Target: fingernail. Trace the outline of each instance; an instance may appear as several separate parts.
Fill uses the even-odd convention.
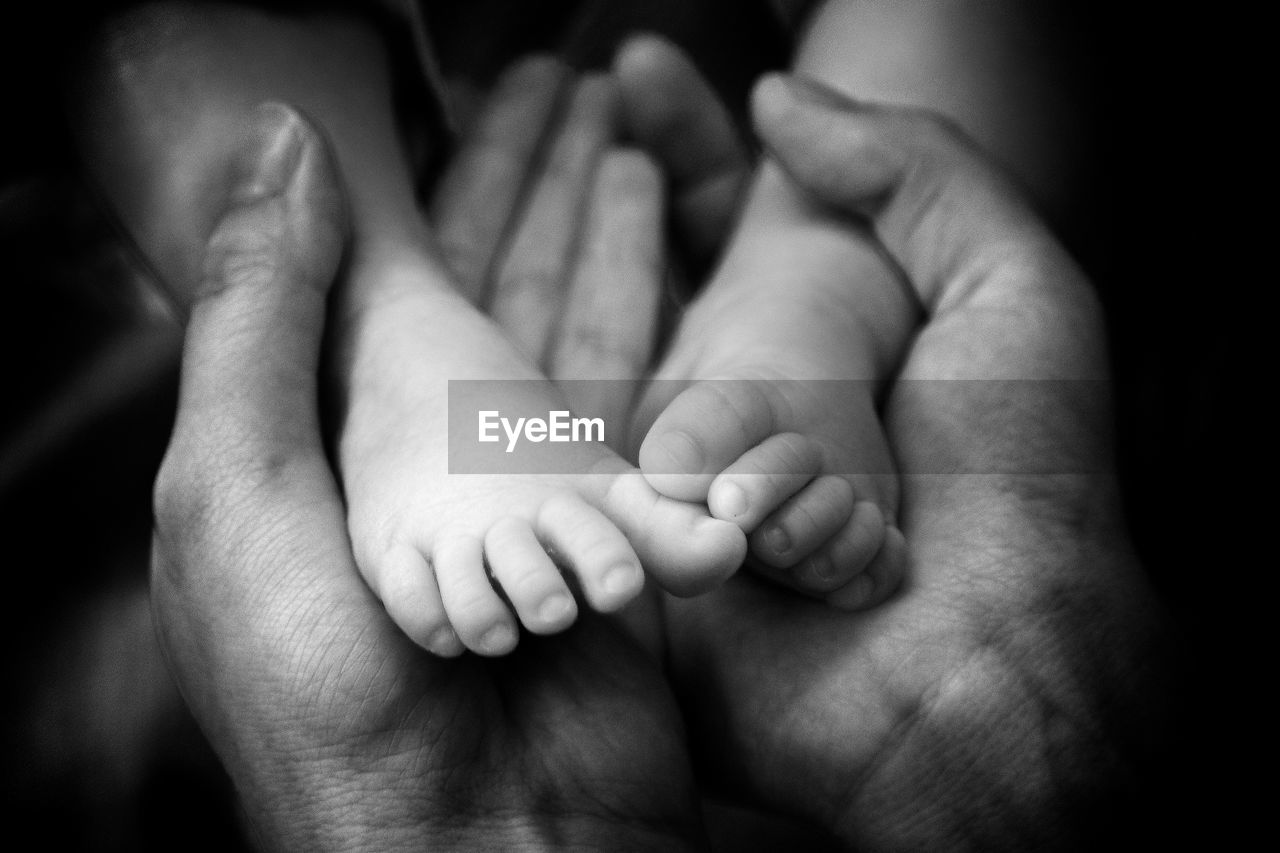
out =
[[[428,649],[434,654],[444,657],[452,657],[457,655],[461,649],[461,643],[455,631],[450,627],[446,626],[432,634],[427,644]]]
[[[602,579],[601,584],[602,589],[610,595],[618,595],[629,592],[636,588],[641,579],[641,575],[637,567],[630,565],[622,565],[609,570]]]
[[[790,550],[792,544],[789,536],[784,529],[778,526],[774,526],[767,529],[764,535],[764,540],[767,547],[775,554],[780,555],[784,554]]]
[[[303,142],[298,116],[289,108],[279,103],[264,103],[255,110],[252,129],[248,139],[238,158],[240,176],[233,191],[233,199],[242,204],[280,195],[285,191],[300,164]]]
[[[718,488],[718,506],[725,515],[731,518],[736,518],[745,514],[748,509],[748,503],[745,491],[739,486],[733,483],[727,483]]]
[[[812,572],[818,579],[824,581],[829,580],[836,575],[836,567],[828,555],[816,555],[808,561]]]
[[[538,613],[541,621],[546,624],[553,624],[558,623],[568,616],[574,608],[573,600],[568,596],[560,594],[556,594],[549,597],[540,605]]]
[[[515,635],[510,626],[502,623],[493,627],[483,634],[477,645],[480,652],[484,654],[493,655],[502,654],[512,646]]]

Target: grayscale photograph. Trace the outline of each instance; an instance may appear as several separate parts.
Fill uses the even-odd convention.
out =
[[[5,825],[21,849],[85,851],[1054,851],[1237,849],[1214,813],[1222,772],[1211,769],[1225,680],[1212,651],[1235,516],[1223,475],[1239,442],[1222,381],[1235,316],[1196,253],[1210,238],[1205,110],[1186,89],[1189,21],[1054,0],[101,0],[9,4],[1,54],[8,120],[0,147],[0,240],[9,304],[0,314],[0,510],[10,567],[3,715]]]

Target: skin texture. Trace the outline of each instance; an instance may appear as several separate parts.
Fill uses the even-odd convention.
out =
[[[1151,783],[1149,762],[1165,743],[1168,637],[1121,524],[1110,454],[1110,427],[1100,313],[1087,281],[1012,189],[953,125],[927,113],[863,107],[817,84],[771,79],[757,89],[753,117],[767,150],[799,185],[838,216],[870,217],[875,235],[906,274],[927,314],[884,409],[890,437],[904,471],[902,526],[912,550],[906,586],[895,599],[866,615],[839,615],[781,595],[741,575],[720,591],[688,602],[668,600],[670,657],[707,779],[737,794],[809,817],[861,849],[1024,849],[1116,841],[1113,832],[1142,825],[1140,790]],[[626,92],[647,86],[635,59],[618,65]],[[670,49],[648,40],[626,50],[658,53]],[[698,86],[674,87],[696,98]]]
[[[324,301],[345,231],[342,202],[319,139],[295,112],[267,109],[237,168],[231,207],[215,225],[188,331],[180,416],[158,485],[153,597],[162,641],[189,704],[235,780],[259,839],[267,846],[310,849],[511,846],[680,847],[700,842],[689,747],[663,674],[638,642],[594,617],[561,637],[529,643],[504,662],[436,662],[399,635],[355,573],[337,490],[322,450],[315,390]],[[899,381],[887,399],[887,429],[906,471],[901,522],[913,549],[907,586],[891,603],[869,614],[838,614],[744,578],[717,594],[669,605],[670,658],[706,783],[811,819],[862,849],[1011,849],[1076,845],[1141,781],[1144,752],[1159,740],[1160,625],[1119,521],[1109,460],[1106,402],[1072,381],[1043,382],[1034,407],[997,384]],[[825,91],[771,81],[758,91],[754,112],[761,137],[790,176],[837,209],[871,216],[878,238],[909,276],[929,316],[903,367],[907,379],[1095,380],[1105,375],[1097,308],[1079,271],[984,162],[946,125],[923,115],[862,108]],[[291,173],[262,176],[261,155],[285,132],[301,134],[301,153]]]
[[[534,187],[528,209],[554,214],[525,217],[497,266],[488,309],[508,326],[505,335],[456,290],[416,201],[408,152],[399,140],[388,56],[376,29],[356,16],[279,14],[220,4],[155,4],[131,11],[105,28],[87,52],[84,95],[73,105],[83,123],[81,141],[91,173],[127,230],[185,308],[199,283],[202,248],[226,194],[225,181],[240,128],[259,101],[284,100],[306,113],[330,141],[350,204],[351,241],[334,301],[343,330],[327,353],[336,410],[342,413],[335,444],[354,555],[364,577],[404,632],[437,655],[506,654],[517,644],[521,627],[540,635],[565,629],[578,611],[560,568],[566,567],[590,608],[611,613],[635,599],[648,576],[680,595],[714,586],[739,568],[747,543],[741,530],[691,504],[662,499],[608,447],[573,445],[547,476],[449,477],[447,379],[540,379],[533,363],[559,314],[557,267],[567,262],[575,234],[563,221],[585,199],[598,155],[613,131],[614,86],[605,75],[582,78],[565,91],[563,131],[547,135],[546,167],[575,177]],[[551,412],[565,405],[550,386],[532,381],[508,385],[505,406]],[[504,85],[507,92],[557,94],[560,71],[544,62]],[[515,128],[529,146],[541,141],[540,125],[533,121]],[[443,229],[451,248],[468,238],[466,226]],[[652,196],[662,185],[656,171],[647,166]],[[546,95],[530,101],[545,112]]]
[[[691,847],[701,843],[691,772],[675,703],[653,658],[625,632],[592,616],[563,638],[526,642],[508,661],[492,666],[473,658],[446,663],[417,648],[394,627],[354,570],[339,493],[322,451],[316,398],[316,378],[325,293],[337,267],[345,225],[343,204],[321,140],[298,114],[277,105],[261,112],[254,143],[243,153],[233,205],[214,230],[188,328],[179,421],[157,483],[153,597],[162,643],[187,700],[235,782],[260,843],[278,849],[418,848],[425,839],[444,848],[507,847]],[[255,165],[264,151],[301,150],[291,167]]]

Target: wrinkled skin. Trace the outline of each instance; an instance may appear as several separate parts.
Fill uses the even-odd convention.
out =
[[[876,236],[908,275],[927,317],[885,405],[888,428],[904,471],[903,528],[912,551],[909,585],[890,603],[866,615],[841,615],[743,577],[711,597],[668,603],[671,672],[691,725],[697,763],[709,783],[809,819],[866,849],[1022,849],[1037,844],[1070,847],[1099,827],[1102,806],[1125,803],[1159,728],[1160,625],[1120,524],[1109,456],[1107,403],[1094,382],[1105,375],[1097,306],[1081,274],[1014,196],[953,131],[928,116],[868,111],[824,92],[758,91],[755,113],[760,137],[791,175],[830,206],[871,216]],[[622,847],[694,845],[700,840],[688,746],[662,671],[630,636],[597,619],[561,637],[529,644],[506,661],[440,663],[397,634],[352,567],[339,494],[322,451],[315,392],[324,295],[337,268],[343,208],[319,141],[296,114],[289,122],[307,141],[299,170],[270,198],[245,200],[220,222],[189,327],[180,418],[158,487],[154,604],[166,649],[189,702],[239,787],[261,840],[282,847],[420,846],[424,838],[455,848],[522,843]],[[1039,380],[1033,401],[992,382],[915,382],[959,378]]]

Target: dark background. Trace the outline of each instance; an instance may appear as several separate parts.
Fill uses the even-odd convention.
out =
[[[153,849],[235,846],[234,817],[224,783],[162,670],[146,614],[145,577],[150,530],[150,485],[171,425],[180,332],[78,175],[59,94],[82,32],[92,26],[96,9],[47,4],[8,4],[0,44],[0,82],[6,119],[0,139],[0,389],[0,503],[10,617],[0,621],[4,654],[0,781],[10,828],[33,827],[48,848]],[[1233,270],[1237,236],[1221,186],[1250,168],[1225,153],[1235,122],[1214,100],[1238,83],[1209,49],[1227,43],[1234,24],[1202,9],[1194,19],[1166,12],[1120,17],[1114,8],[1040,0],[1031,4],[1046,61],[1078,134],[1067,188],[1041,196],[1042,209],[1095,281],[1107,311],[1117,394],[1118,458],[1131,530],[1150,579],[1181,632],[1184,665],[1178,710],[1185,725],[1166,762],[1175,786],[1199,791],[1199,815],[1171,808],[1160,834],[1231,831],[1242,824],[1235,779],[1212,756],[1232,757],[1250,731],[1249,717],[1236,718],[1243,686],[1226,663],[1242,657],[1229,618],[1258,573],[1242,555],[1244,498],[1233,490],[1256,456],[1243,439],[1245,414],[1225,382],[1240,371],[1242,291],[1257,280]],[[740,104],[755,74],[786,62],[787,34],[761,5],[732,1],[619,3],[568,0],[511,6],[501,17],[488,13],[500,0],[439,3],[432,12],[440,30],[458,34],[444,49],[444,63],[485,76],[524,49],[561,46],[583,65],[603,63],[619,35],[638,26],[666,32],[688,47],[731,101]],[[1230,716],[1229,736],[1217,727]]]

